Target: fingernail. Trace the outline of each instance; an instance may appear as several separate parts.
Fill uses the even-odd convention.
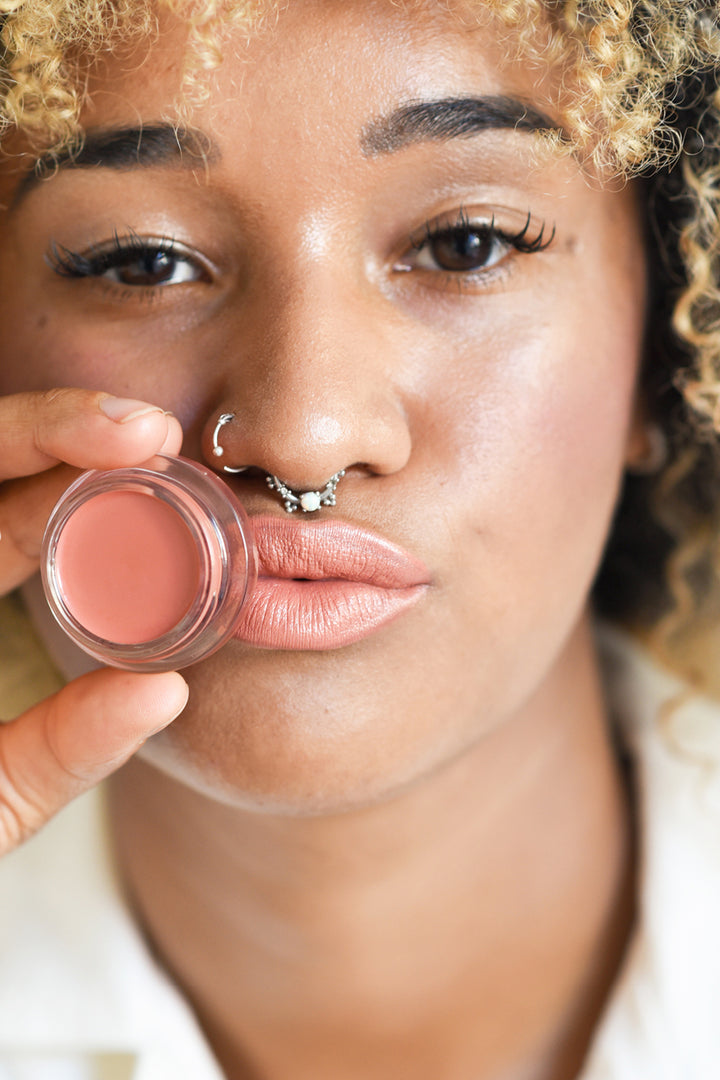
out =
[[[161,408],[138,400],[107,396],[99,399],[99,408],[110,419],[118,423],[126,423],[145,415],[155,412],[161,413],[165,412]]]

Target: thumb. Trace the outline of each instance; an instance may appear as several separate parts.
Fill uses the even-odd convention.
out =
[[[8,724],[0,725],[0,855],[12,850],[36,831],[65,804],[100,781],[126,761],[149,737],[169,724],[184,708],[188,695],[187,685],[179,673],[141,674],[103,669],[81,677]]]

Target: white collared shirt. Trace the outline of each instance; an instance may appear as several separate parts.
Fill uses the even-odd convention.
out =
[[[125,906],[108,857],[101,797],[96,791],[76,801],[27,844],[0,863],[0,1080],[221,1080],[222,1075],[187,1004],[153,960]],[[717,1080],[720,1076],[720,705],[695,696],[672,714],[672,749],[658,722],[660,706],[680,693],[680,683],[657,667],[626,636],[609,631],[601,636],[611,699],[635,762],[641,831],[640,920],[580,1080]]]

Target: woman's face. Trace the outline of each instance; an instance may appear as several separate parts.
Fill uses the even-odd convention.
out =
[[[427,584],[398,617],[342,648],[272,649],[235,641],[187,673],[192,693],[188,710],[152,747],[153,760],[175,774],[246,805],[303,813],[359,805],[388,794],[454,757],[542,694],[560,670],[602,552],[632,429],[633,396],[644,318],[644,261],[634,188],[587,181],[573,159],[552,158],[531,129],[556,111],[534,68],[508,63],[501,39],[431,3],[405,9],[383,0],[292,0],[271,28],[252,38],[225,41],[223,65],[209,79],[209,99],[191,115],[193,134],[176,140],[163,124],[173,113],[185,45],[183,28],[166,18],[158,43],[98,70],[84,119],[91,136],[86,163],[18,188],[18,161],[5,163],[0,249],[1,392],[75,384],[151,401],[175,412],[185,428],[184,454],[202,459],[220,411],[237,416],[223,434],[229,458],[308,489],[344,468],[335,507],[318,515],[362,526],[423,562]],[[231,481],[252,513],[286,518],[279,501],[252,470]],[[136,129],[122,145],[113,132]]]

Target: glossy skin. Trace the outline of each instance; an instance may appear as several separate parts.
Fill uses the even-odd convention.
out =
[[[236,413],[236,422],[222,432],[228,459],[254,469],[232,481],[251,513],[283,514],[261,473],[274,473],[298,489],[317,487],[342,468],[337,508],[321,512],[373,530],[429,567],[430,584],[421,600],[389,625],[346,648],[318,652],[259,650],[239,641],[187,672],[191,702],[180,718],[119,778],[115,818],[123,864],[160,954],[189,991],[231,1077],[256,1075],[242,1066],[242,1046],[252,1045],[265,1077],[397,1076],[397,1059],[385,1053],[386,1035],[414,1077],[442,1074],[423,1040],[432,1034],[446,1078],[572,1076],[621,952],[627,930],[628,827],[587,628],[587,595],[605,540],[625,461],[643,449],[634,393],[644,327],[645,266],[634,187],[589,181],[572,159],[553,159],[538,148],[536,135],[504,128],[470,138],[426,139],[387,153],[367,153],[367,125],[411,101],[502,94],[526,100],[552,116],[552,79],[508,62],[487,27],[472,29],[441,8],[404,11],[386,3],[291,3],[274,29],[247,42],[235,41],[191,121],[218,144],[205,167],[67,169],[32,187],[0,223],[0,309],[3,323],[2,393],[37,390],[62,382],[155,401],[180,419],[185,433],[184,454],[210,457],[211,436],[220,411]],[[92,79],[87,128],[151,124],[172,112],[184,31],[169,19],[148,63],[144,54],[113,61]],[[173,241],[168,283],[151,287],[57,273],[45,258],[56,246],[85,254],[115,233]],[[307,947],[309,966],[287,980],[287,962],[259,946],[268,909]],[[467,218],[487,264],[467,274],[438,265],[449,230],[468,231]],[[383,1033],[375,1067],[368,1065],[367,1023],[376,1035],[389,1003],[406,1002],[401,1035]],[[397,870],[379,902],[357,919],[357,898],[387,859]],[[486,236],[490,223],[505,234],[553,241],[532,254]],[[388,973],[386,935],[402,925],[407,947]],[[512,972],[551,957],[554,975],[542,963],[520,996]],[[438,962],[448,966],[442,1010],[431,994]],[[359,1026],[357,1063],[337,1032]],[[18,182],[12,164],[5,166],[2,192],[8,202]],[[346,956],[341,995],[332,973]],[[187,897],[187,909],[171,912],[172,896]],[[561,889],[550,913],[544,888]],[[269,1034],[282,1019],[284,1047]],[[403,913],[423,897],[411,924]]]
[[[184,452],[195,456],[221,408],[237,413],[227,453],[302,488],[314,486],[342,467],[348,470],[334,514],[365,525],[408,549],[430,567],[433,585],[423,603],[374,637],[339,653],[274,655],[235,645],[191,674],[194,705],[169,737],[190,768],[204,777],[216,769],[241,802],[267,801],[300,812],[372,800],[434,767],[510,716],[541,687],[580,615],[602,548],[624,458],[642,326],[644,274],[632,189],[598,190],[568,161],[531,167],[534,137],[506,131],[415,146],[370,158],[358,146],[364,124],[408,100],[503,91],[527,99],[537,92],[519,67],[499,72],[482,36],[441,18],[430,36],[423,22],[380,6],[369,21],[361,8],[321,15],[334,48],[326,55],[296,12],[284,16],[280,37],[251,43],[248,58],[228,56],[214,80],[212,107],[198,112],[192,122],[215,138],[221,154],[207,169],[69,170],[32,190],[3,224],[0,276],[5,333],[4,392],[65,382],[156,401],[179,417],[186,433]],[[152,289],[58,276],[44,260],[52,242],[78,252],[112,240],[113,231],[173,239],[198,255],[198,280]],[[431,253],[412,250],[426,229],[456,223],[461,207],[469,218],[517,232],[531,215],[530,233],[556,231],[545,252],[508,255],[476,277],[423,268]],[[155,121],[171,108],[178,76],[162,64],[181,43],[166,32],[158,61],[127,76],[114,65],[87,126]],[[280,510],[260,482],[236,482],[251,511]]]

